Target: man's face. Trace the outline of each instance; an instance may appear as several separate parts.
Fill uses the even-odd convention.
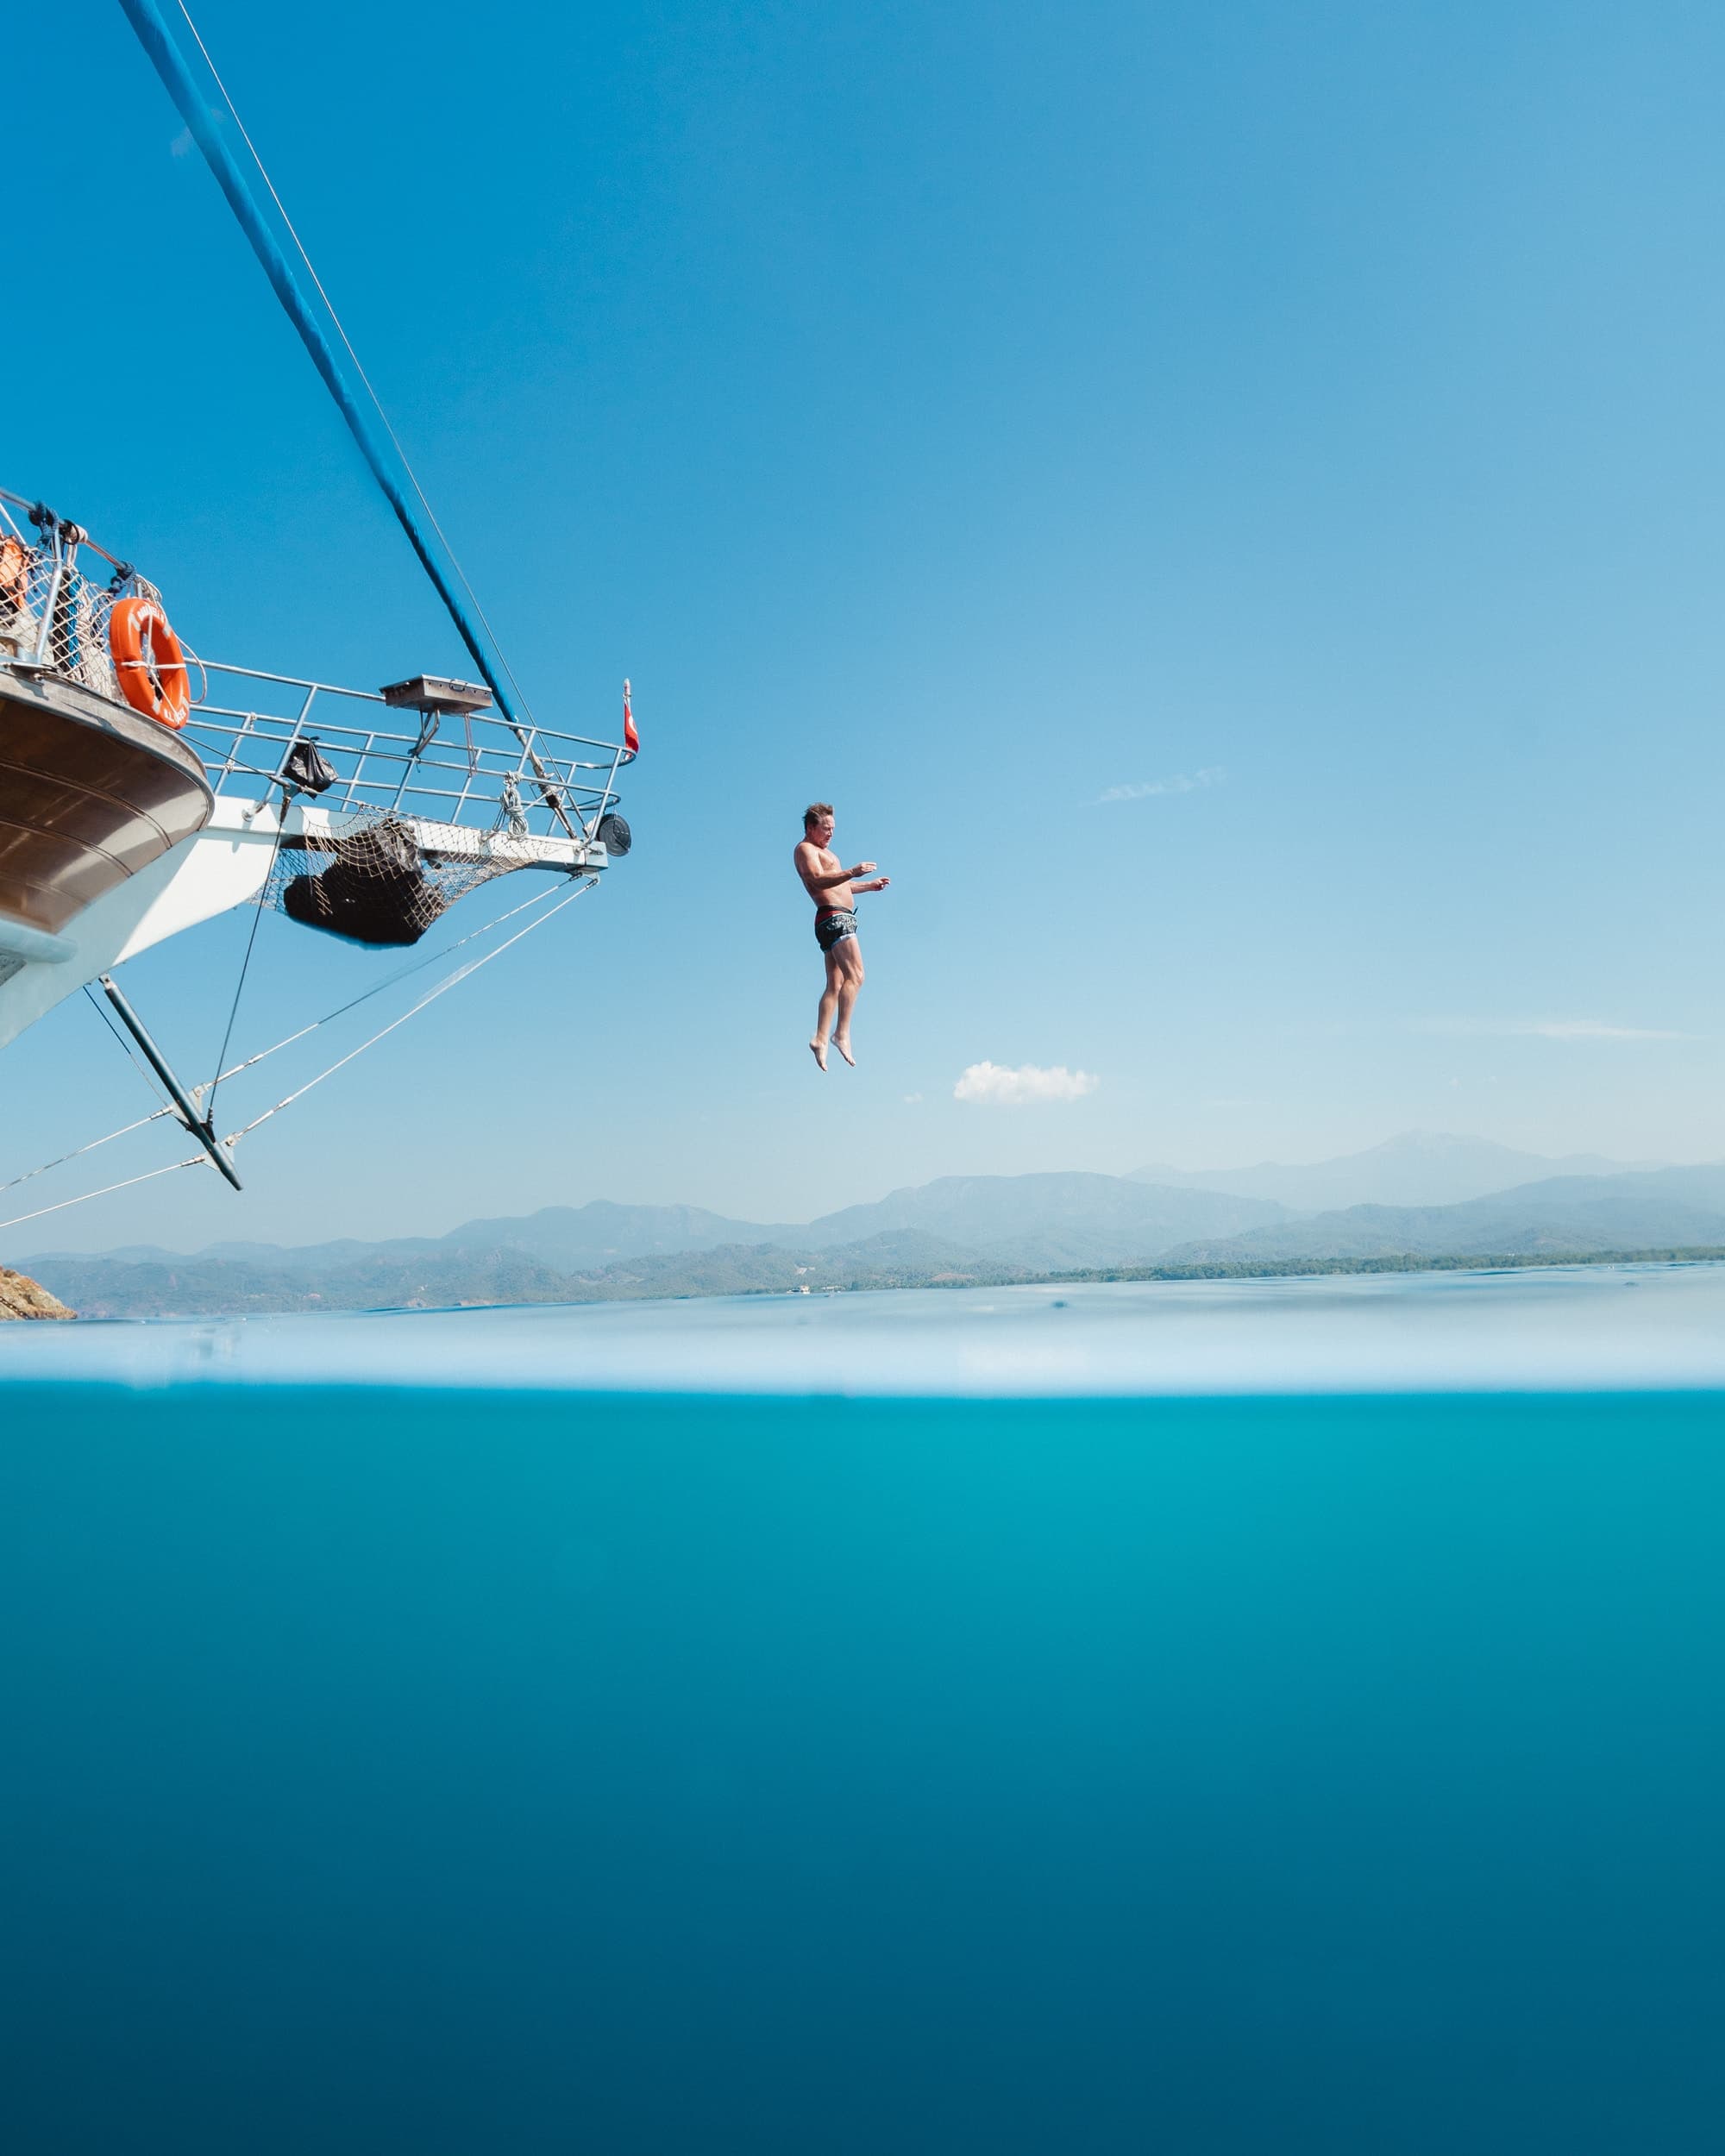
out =
[[[814,843],[823,849],[830,846],[835,827],[835,820],[831,815],[819,818],[811,828],[810,835]]]

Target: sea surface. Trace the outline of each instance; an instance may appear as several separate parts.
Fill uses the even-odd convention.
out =
[[[999,1291],[204,1323],[0,1327],[0,2143],[10,2156],[878,2156],[971,2150],[990,2156],[1715,2156],[1725,2115],[1725,1269],[1636,1266],[1527,1274]]]

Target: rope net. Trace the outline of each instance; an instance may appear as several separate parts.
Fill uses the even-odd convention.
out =
[[[109,646],[109,618],[120,591],[160,603],[159,592],[135,572],[120,585],[103,586],[85,577],[69,559],[60,564],[58,575],[53,551],[0,528],[0,659],[38,657],[49,672],[78,683],[117,703],[123,700]]]
[[[391,809],[359,805],[331,818],[329,830],[283,840],[259,900],[299,924],[372,947],[412,944],[460,899],[522,865],[520,855],[501,849],[505,830],[479,831],[457,825],[440,825],[435,856],[422,849],[412,820]]]

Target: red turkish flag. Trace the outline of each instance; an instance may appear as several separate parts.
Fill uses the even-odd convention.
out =
[[[640,747],[639,736],[631,715],[630,682],[626,679],[624,684],[624,737],[625,748],[632,754],[638,753]]]

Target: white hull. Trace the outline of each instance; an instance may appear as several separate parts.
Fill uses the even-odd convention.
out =
[[[84,909],[52,943],[66,955],[50,958],[39,956],[44,939],[7,951],[3,924],[0,928],[0,1049],[71,994],[134,956],[258,897],[269,878],[279,822],[273,806],[230,796],[218,797],[211,820],[203,830]],[[492,841],[495,854],[526,867],[594,871],[605,866],[605,849],[560,837],[524,836]],[[411,817],[405,819],[428,855],[471,853],[473,834],[459,826]],[[288,812],[284,837],[341,830],[347,818],[310,805],[295,804]]]

